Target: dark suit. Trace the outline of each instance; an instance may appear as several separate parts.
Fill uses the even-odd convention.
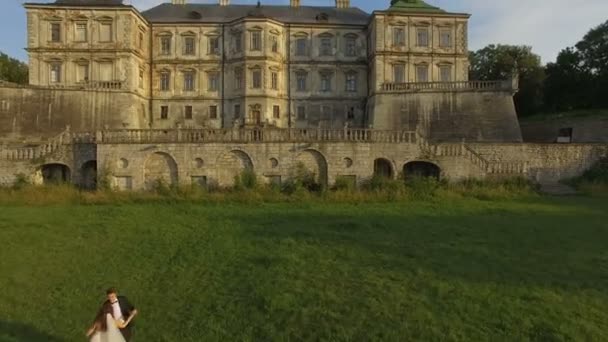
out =
[[[118,296],[117,298],[120,309],[124,320],[128,320],[127,319],[135,309],[135,308],[129,301],[125,296]],[[131,341],[132,333],[131,329],[133,324],[132,322],[125,328],[120,330],[123,336],[127,342]],[[105,303],[110,303],[109,300]]]

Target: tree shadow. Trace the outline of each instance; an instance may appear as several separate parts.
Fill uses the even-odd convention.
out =
[[[46,342],[64,342],[65,340],[51,335],[41,331],[34,327],[23,323],[0,320],[0,341],[8,341],[31,342],[43,341]]]

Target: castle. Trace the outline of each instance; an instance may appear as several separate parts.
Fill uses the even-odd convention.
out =
[[[171,184],[230,185],[236,175],[248,169],[267,182],[280,183],[298,163],[306,166],[327,186],[342,176],[356,184],[378,173],[388,177],[417,174],[453,179],[520,176],[552,181],[577,174],[606,153],[605,145],[524,144],[512,98],[517,89],[517,79],[491,81],[468,81],[468,14],[451,13],[418,0],[392,0],[388,8],[370,14],[350,6],[350,0],[335,0],[333,6],[320,7],[302,6],[299,0],[291,0],[289,5],[237,5],[221,0],[216,4],[192,4],[185,0],[174,0],[142,12],[120,0],[57,0],[53,3],[26,3],[28,37],[29,85],[0,84],[0,183],[10,184],[20,173],[39,183],[62,180],[92,188],[102,172],[118,189],[142,189],[161,179]]]

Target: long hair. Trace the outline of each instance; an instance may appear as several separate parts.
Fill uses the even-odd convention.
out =
[[[99,330],[103,331],[107,331],[107,314],[113,315],[113,311],[112,304],[108,301],[103,304],[101,308],[97,314],[95,320],[95,325],[99,327]]]

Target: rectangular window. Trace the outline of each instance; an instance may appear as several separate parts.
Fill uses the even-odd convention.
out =
[[[440,68],[440,78],[441,82],[451,82],[452,80],[452,67],[449,65],[441,65]]]
[[[61,42],[61,24],[59,23],[52,23],[50,24],[51,32],[51,41],[54,42]]]
[[[297,109],[297,120],[306,120],[306,110],[305,106],[298,106]]]
[[[331,56],[332,54],[332,42],[331,38],[322,38],[321,40],[320,51],[320,55],[325,56]]]
[[[100,42],[111,42],[112,40],[112,23],[101,23],[100,26]]]
[[[234,86],[235,89],[238,90],[242,89],[243,83],[243,73],[242,69],[238,68],[239,69],[235,69]]]
[[[278,38],[276,35],[272,35],[270,36],[271,46],[271,51],[274,53],[278,53]]]
[[[429,32],[428,28],[424,27],[426,28],[418,28],[417,31],[417,46],[420,47],[428,47],[429,45]]]
[[[350,73],[346,75],[346,91],[349,92],[356,92],[357,90],[357,75],[354,73]]]
[[[75,40],[78,42],[86,42],[88,38],[87,31],[87,24],[85,23],[78,23],[76,24],[75,35]]]
[[[331,90],[331,75],[327,74],[321,74],[321,91],[324,92],[330,92]]]
[[[185,37],[184,40],[184,55],[195,55],[195,38],[193,37]]]
[[[220,53],[219,42],[219,38],[217,37],[211,37],[209,40],[209,53],[215,55],[219,55]]]
[[[234,35],[234,39],[235,49],[236,52],[242,52],[242,34],[239,32]]]
[[[191,120],[193,117],[193,107],[189,105],[184,107],[184,115],[186,120]]]
[[[271,75],[271,89],[276,90],[278,89],[278,73],[276,72],[272,72]]]
[[[261,88],[262,87],[262,83],[261,79],[262,75],[261,70],[256,70],[252,71],[252,88],[257,89]]]
[[[393,45],[396,46],[400,47],[405,46],[405,29],[400,27],[397,27],[393,29]]]
[[[255,32],[251,32],[251,50],[254,51],[260,51],[261,49],[262,44],[261,43],[261,32],[259,31],[253,31]]]
[[[352,57],[356,56],[357,52],[356,51],[356,39],[354,38],[347,38],[346,41],[345,52],[346,56],[351,57]]]
[[[452,35],[451,30],[441,30],[440,35],[440,47],[447,48],[452,47]]]
[[[218,91],[219,85],[219,77],[218,73],[214,72],[210,72],[212,73],[208,73],[208,89],[209,91],[214,92]]]
[[[419,65],[417,66],[416,67],[416,72],[417,82],[428,82],[428,66],[426,65]]]
[[[164,55],[170,55],[171,53],[171,37],[161,37],[161,54]]]
[[[114,80],[113,69],[113,63],[109,62],[101,62],[103,63],[99,63],[99,80],[102,81],[110,81]]]
[[[405,81],[405,66],[401,64],[397,64],[393,66],[393,82],[396,83],[404,83]]]
[[[355,108],[353,107],[349,107],[348,111],[347,112],[347,119],[349,120],[353,120],[355,117]]]
[[[233,115],[235,119],[240,118],[241,116],[241,106],[239,104],[235,104],[237,105],[234,105],[234,111]]]
[[[277,119],[280,118],[280,106],[276,105],[274,105],[273,108],[273,118]]]
[[[170,78],[171,74],[168,72],[164,72],[160,74],[160,90],[163,91],[169,91],[170,89]]]
[[[298,73],[297,76],[297,90],[300,91],[306,91],[307,87],[307,74],[305,73]]]
[[[213,105],[209,107],[209,118],[212,119],[217,119],[218,114],[217,111],[217,106],[215,105]]]
[[[184,73],[184,91],[194,91],[195,87],[195,73],[191,71],[189,71]]]
[[[306,56],[307,52],[307,39],[305,38],[298,38],[296,41],[296,55],[299,56]]]
[[[61,81],[61,70],[62,68],[60,63],[54,63],[50,65],[50,82],[53,83],[60,83]]]
[[[166,120],[168,119],[169,111],[169,107],[167,106],[161,106],[161,120]]]
[[[89,79],[89,65],[87,64],[78,64],[77,67],[77,82],[87,82]]]
[[[332,106],[326,105],[322,105],[321,108],[321,119],[324,120],[331,120],[332,118]]]

